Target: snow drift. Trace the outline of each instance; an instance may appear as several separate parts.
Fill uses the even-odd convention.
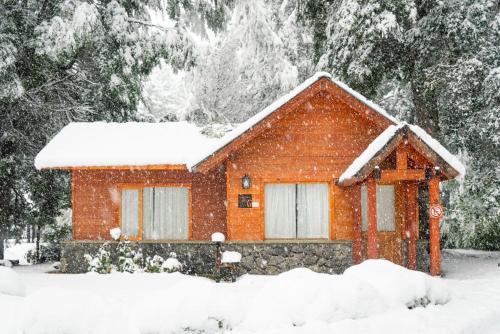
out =
[[[4,266],[0,266],[0,295],[3,294],[15,296],[25,296],[25,287],[19,275],[10,268]]]
[[[43,288],[30,294],[25,298],[17,298],[21,309],[15,312],[24,316],[16,324],[28,333],[170,333],[199,332],[214,333],[226,330],[237,332],[264,332],[270,329],[285,333],[295,328],[312,324],[328,325],[344,320],[362,319],[396,310],[408,312],[408,308],[429,304],[444,304],[450,299],[448,290],[441,279],[432,277],[426,274],[409,270],[384,260],[370,260],[349,269],[342,275],[319,274],[303,267],[274,276],[243,275],[236,283],[216,283],[206,278],[183,275],[179,273],[165,274],[149,274],[73,275],[75,279],[92,280],[93,291],[78,291],[59,288]],[[104,295],[97,294],[98,290],[132,285],[163,287],[142,291],[131,290],[128,295],[115,295],[110,291]]]

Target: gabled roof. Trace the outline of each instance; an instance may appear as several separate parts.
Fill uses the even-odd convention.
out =
[[[412,145],[432,163],[436,166],[441,168],[445,175],[449,178],[453,178],[465,175],[465,168],[459,160],[436,140],[420,127],[402,122],[398,124],[390,126],[377,137],[352,163],[344,172],[340,177],[338,183],[340,185],[349,185],[364,180],[374,169],[378,165],[396,148],[403,138],[407,137]]]
[[[38,154],[35,159],[35,165],[36,169],[49,168],[69,169],[75,167],[120,167],[162,165],[179,165],[185,170],[185,164],[203,151],[207,151],[217,140],[203,135],[195,125],[185,122],[141,123],[132,122],[128,123],[117,123],[96,122],[92,123],[71,123],[64,127]]]
[[[261,128],[271,127],[271,116],[296,100],[301,96],[306,97],[310,96],[308,90],[313,88],[314,85],[323,79],[325,85],[317,87],[317,91],[325,90],[329,90],[335,93],[336,97],[346,100],[350,104],[357,109],[363,109],[362,112],[368,117],[377,117],[385,120],[385,126],[392,124],[397,124],[398,120],[390,115],[381,107],[369,100],[340,81],[333,79],[329,73],[323,72],[318,72],[291,91],[249,119],[221,138],[211,149],[199,155],[188,164],[188,169],[195,170],[201,165],[220,154],[224,155],[219,159],[225,159],[227,155],[236,149],[238,145],[229,146],[246,134],[253,131],[256,136],[260,131],[255,131],[258,125],[265,124]],[[222,152],[224,148],[226,152]]]

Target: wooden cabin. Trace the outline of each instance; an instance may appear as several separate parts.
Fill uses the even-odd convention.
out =
[[[73,241],[110,239],[109,230],[118,226],[131,239],[141,242],[208,243],[213,232],[221,232],[234,244],[263,244],[284,241],[300,244],[320,242],[324,245],[341,241],[351,246],[352,264],[371,258],[384,258],[413,269],[417,267],[417,241],[429,237],[430,273],[440,275],[440,221],[443,211],[440,200],[440,183],[464,174],[464,168],[454,156],[419,127],[400,122],[389,115],[381,108],[326,73],[317,73],[298,87],[219,139],[207,138],[193,125],[183,122],[159,123],[72,123],[62,129],[37,156],[35,164],[38,169],[61,169],[70,171],[72,176]],[[429,203],[421,203],[424,191]],[[428,234],[422,224],[428,225]]]

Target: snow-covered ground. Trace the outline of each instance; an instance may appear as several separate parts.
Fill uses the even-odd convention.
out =
[[[209,279],[178,274],[114,274],[108,275],[86,274],[80,275],[48,274],[51,265],[26,266],[14,267],[15,273],[0,267],[0,303],[0,333],[51,333],[206,333],[428,333],[500,333],[500,252],[454,251],[443,251],[444,279],[431,278],[424,274],[412,272],[384,261],[368,261],[352,268],[342,275],[317,274],[305,269],[298,269],[276,276],[245,275],[235,283],[215,283]],[[429,305],[410,309],[406,306],[429,301]],[[14,280],[21,282],[25,290],[15,285],[7,286]]]
[[[10,240],[6,240],[4,247],[5,252],[4,257],[8,260],[18,260],[20,265],[25,265],[29,264],[26,257],[27,253],[31,250],[34,250],[36,246],[35,243],[22,242],[16,243],[16,240],[12,239],[8,239]]]

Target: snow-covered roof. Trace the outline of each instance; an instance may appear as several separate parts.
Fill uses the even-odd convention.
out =
[[[369,145],[365,151],[347,168],[340,178],[339,182],[352,178],[394,137],[399,130],[406,126],[447,163],[461,175],[465,174],[465,169],[458,159],[420,127],[400,122],[378,106],[344,84],[332,78],[330,74],[325,72],[318,72],[300,85],[219,139],[211,138],[202,134],[197,126],[186,122],[142,123],[108,123],[104,122],[84,123],[71,123],[62,129],[35,158],[35,165],[37,169],[46,168],[97,167],[120,166],[175,165],[185,165],[190,170],[220,150],[263,120],[320,79],[327,78],[358,100],[393,123]]]
[[[241,124],[221,138],[209,151],[203,152],[194,159],[188,164],[188,168],[191,169],[203,161],[211,156],[224,147],[249,130],[298,95],[317,81],[323,78],[327,78],[358,100],[390,121],[396,124],[400,122],[395,118],[387,113],[384,109],[349,87],[346,84],[335,79],[328,72],[318,72],[306,80],[287,94],[283,96],[267,107]]]
[[[428,146],[448,164],[459,173],[459,177],[465,175],[465,167],[459,160],[436,140],[430,136],[427,132],[418,126],[408,124],[405,122],[400,122],[399,124],[391,125],[369,144],[367,148],[353,161],[339,178],[339,184],[355,177],[357,173],[375,157],[389,142],[401,130],[406,127]]]
[[[64,127],[38,154],[35,159],[35,165],[36,169],[49,168],[64,168],[94,166],[130,166],[186,164],[200,154],[209,150],[217,140],[206,136],[200,133],[200,129],[195,125],[185,122],[141,123],[134,122],[126,123],[117,123],[96,122],[92,123],[71,123]]]

